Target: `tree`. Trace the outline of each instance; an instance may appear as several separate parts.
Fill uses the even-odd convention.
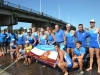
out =
[[[18,29],[22,32],[25,30],[23,29],[25,28],[21,27]]]

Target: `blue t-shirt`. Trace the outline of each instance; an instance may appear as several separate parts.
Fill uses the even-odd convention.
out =
[[[48,34],[48,40],[49,44],[52,44],[54,42],[54,38],[53,38],[52,34]]]
[[[82,47],[86,47],[87,46],[87,42],[85,41],[87,41],[87,37],[89,37],[89,33],[85,31],[82,32],[78,31],[76,32],[77,40],[82,42]]]
[[[2,34],[4,35],[3,40],[4,38],[4,42],[7,42],[7,34],[6,33]]]
[[[48,44],[47,43],[47,41],[45,37],[47,36],[45,35],[40,35],[40,39],[41,43],[39,44],[44,45]]]
[[[84,54],[84,59],[86,59],[86,49],[84,47],[80,47],[80,49],[74,48],[74,54],[78,56],[81,56],[81,54]]]
[[[4,36],[1,32],[0,35],[0,42],[4,42]]]
[[[66,32],[66,36],[67,42],[65,43],[74,43],[74,34],[73,36],[72,29],[70,32]]]
[[[6,31],[7,37],[7,42],[11,43],[9,42],[11,42],[10,33],[7,33]]]
[[[33,32],[32,35],[36,38],[34,39],[38,40],[38,33],[37,32]]]
[[[12,41],[12,39],[15,39],[16,42],[16,34],[15,33],[11,33],[10,36],[10,44]]]
[[[56,42],[64,42],[64,37],[63,39],[64,35],[64,31],[61,29],[59,29],[59,30],[55,32]]]

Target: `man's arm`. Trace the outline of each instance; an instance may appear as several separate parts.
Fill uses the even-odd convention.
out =
[[[81,56],[77,56],[74,58],[83,59],[84,55],[85,54],[81,54]]]
[[[60,51],[59,56],[58,62],[60,63],[63,62],[64,55],[62,51]]]

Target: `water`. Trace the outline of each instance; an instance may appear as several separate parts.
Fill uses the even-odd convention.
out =
[[[64,75],[64,74],[61,70],[57,68],[55,69],[49,66],[48,66],[44,68],[42,66],[44,65],[39,62],[37,64],[34,60],[31,62],[33,63],[28,66],[27,66],[22,62],[25,60],[21,60],[17,62],[6,70],[6,73],[8,73],[12,75]],[[0,57],[0,64],[1,64],[0,68],[3,69],[12,63],[11,58],[10,60],[10,55],[5,55],[7,56]],[[91,71],[89,72],[85,72],[85,75],[98,75],[97,72],[97,68],[95,64],[91,73]],[[75,71],[71,71],[70,70],[69,75],[75,75]],[[7,74],[3,74],[3,73],[0,75],[9,75]]]

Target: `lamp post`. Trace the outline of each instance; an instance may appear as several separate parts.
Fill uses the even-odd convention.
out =
[[[41,0],[40,1],[40,14],[41,12]]]
[[[73,26],[74,24],[74,16],[73,18]]]
[[[68,17],[68,24],[69,22],[69,13],[67,13]]]
[[[60,19],[60,5],[58,5],[59,9],[59,21]]]

